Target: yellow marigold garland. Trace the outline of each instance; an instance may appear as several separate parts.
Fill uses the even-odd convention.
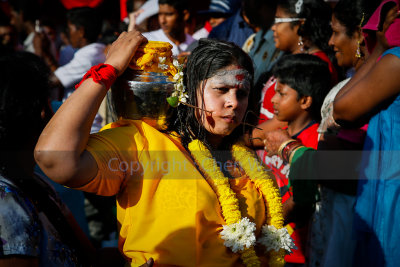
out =
[[[232,153],[234,160],[240,163],[240,165],[255,185],[262,193],[266,206],[267,224],[274,226],[278,229],[283,228],[284,224],[283,211],[279,190],[274,185],[270,174],[260,162],[253,152],[248,148],[242,144],[234,144],[232,148]],[[271,251],[269,265],[272,267],[284,266],[284,261],[285,251],[281,248],[279,252]]]
[[[188,147],[199,166],[203,171],[206,180],[217,194],[225,221],[228,225],[230,224],[237,223],[242,217],[239,207],[239,203],[235,193],[231,188],[227,177],[222,172],[217,165],[211,153],[200,140],[196,139],[189,143]],[[260,263],[253,247],[249,247],[241,252],[241,257],[246,266],[260,266]]]
[[[223,215],[227,225],[239,222],[242,219],[237,197],[235,193],[230,187],[229,180],[222,172],[217,165],[210,151],[206,148],[202,142],[196,139],[191,142],[188,147],[197,163],[202,170],[207,181],[216,193],[220,203]],[[274,185],[270,175],[261,164],[252,151],[241,144],[235,144],[232,148],[232,154],[235,159],[245,171],[255,185],[261,192],[265,201],[266,209],[267,224],[272,225],[279,229],[283,227],[282,205],[279,191]],[[256,254],[253,245],[240,251],[243,263],[247,266],[260,266],[260,262]],[[269,266],[274,267],[283,266],[285,251],[281,248],[278,252],[274,251],[269,252]]]

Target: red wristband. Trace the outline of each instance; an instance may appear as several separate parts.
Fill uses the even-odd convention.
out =
[[[75,87],[76,90],[87,78],[92,78],[94,82],[103,84],[106,88],[107,89],[109,89],[112,84],[116,79],[118,75],[116,70],[112,65],[106,64],[101,63],[92,67],[91,68],[83,77],[79,84],[78,83]]]

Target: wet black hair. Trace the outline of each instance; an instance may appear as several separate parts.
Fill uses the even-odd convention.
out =
[[[253,83],[253,77],[254,73],[253,64],[249,56],[239,47],[233,43],[209,39],[201,39],[198,46],[194,49],[188,59],[186,68],[184,70],[184,84],[186,88],[188,96],[188,104],[198,106],[197,99],[198,90],[201,90],[201,95],[203,95],[202,81],[212,77],[220,70],[233,64],[238,65],[248,71],[251,77],[251,86]],[[173,110],[173,112],[167,120],[167,131],[174,131],[180,134],[183,146],[187,149],[189,143],[194,139],[200,139],[207,147],[212,148],[206,139],[207,131],[195,115],[195,109],[182,104]],[[244,127],[237,127],[229,136],[225,137],[223,144],[223,149],[228,149],[244,132],[249,130],[249,126]],[[254,90],[250,89],[248,111],[254,115],[255,110],[253,110],[256,106],[254,102]],[[247,116],[247,122],[254,125],[256,122],[255,116],[251,114]]]
[[[331,9],[329,5],[322,0],[303,0],[303,3],[300,8],[299,13],[296,13],[296,5],[298,2],[298,0],[278,0],[278,7],[282,8],[282,9],[292,17],[299,18],[304,18],[306,19],[304,23],[300,24],[300,22],[291,22],[292,26],[299,24],[300,26],[298,31],[298,35],[308,39],[315,45],[326,53],[331,55],[331,49],[328,44],[332,31],[330,24],[331,20]]]
[[[336,5],[333,10],[333,14],[338,21],[346,28],[346,34],[351,38],[355,32],[361,28],[359,27],[365,25],[373,13],[378,7],[382,1],[380,0],[340,0]]]
[[[91,43],[96,42],[98,39],[101,32],[102,26],[102,20],[100,15],[96,9],[88,7],[81,7],[75,8],[69,10],[67,14],[67,20],[78,28],[84,28],[84,37]]]
[[[321,117],[320,111],[325,97],[331,88],[331,76],[328,64],[317,56],[306,54],[295,54],[284,56],[276,62],[272,71],[273,75],[278,79],[280,83],[285,84],[297,91],[299,100],[303,96],[312,96],[312,104],[310,108],[310,114],[315,120],[320,121]]]

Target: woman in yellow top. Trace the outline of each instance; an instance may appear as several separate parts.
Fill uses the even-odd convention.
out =
[[[119,248],[132,266],[139,266],[152,257],[156,266],[283,266],[283,255],[293,247],[287,231],[283,226],[282,210],[279,194],[270,175],[259,162],[254,154],[239,142],[244,129],[242,122],[248,109],[253,75],[252,61],[240,48],[230,43],[207,40],[199,44],[188,60],[184,75],[186,102],[198,109],[180,103],[167,122],[167,130],[161,132],[143,121],[121,120],[110,125],[100,133],[89,135],[91,123],[114,77],[123,73],[139,45],[147,41],[139,32],[122,33],[109,50],[105,64],[91,70],[71,97],[63,104],[42,133],[35,150],[35,158],[45,173],[55,181],[70,187],[102,195],[117,195],[117,216],[120,229]]]

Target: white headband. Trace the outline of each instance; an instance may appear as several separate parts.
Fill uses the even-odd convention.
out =
[[[301,21],[305,21],[305,18],[275,18],[274,22],[275,24],[279,23],[290,22]]]

